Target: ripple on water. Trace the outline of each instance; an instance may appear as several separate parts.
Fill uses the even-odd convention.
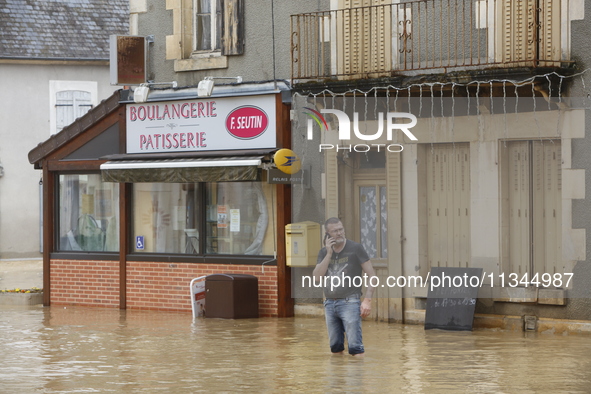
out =
[[[4,392],[75,393],[82,392],[151,393],[160,391],[177,392],[242,391],[345,392],[397,391],[419,393],[444,392],[587,392],[591,384],[591,354],[588,336],[546,336],[507,332],[482,331],[466,332],[426,331],[420,327],[364,321],[365,358],[359,359],[347,355],[335,356],[329,354],[325,324],[323,318],[253,319],[239,320],[205,319],[192,320],[191,314],[85,308],[2,307],[0,311],[0,386]]]

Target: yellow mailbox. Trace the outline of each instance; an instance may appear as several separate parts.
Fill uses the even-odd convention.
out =
[[[298,267],[309,266],[315,266],[318,253],[321,247],[320,224],[309,221],[287,224],[285,228],[286,236],[286,262],[288,266],[294,266]]]

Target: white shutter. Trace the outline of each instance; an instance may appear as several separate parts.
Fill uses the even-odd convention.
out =
[[[509,171],[509,261],[511,272],[522,274],[529,271],[530,261],[530,247],[531,243],[530,234],[530,162],[529,142],[525,141],[514,142],[508,143],[510,165]]]
[[[533,273],[555,273],[561,266],[561,203],[561,144],[557,141],[534,141],[533,146],[535,164],[533,176],[533,227]]]
[[[440,217],[440,197],[443,186],[441,181],[443,169],[439,163],[444,161],[441,159],[439,149],[433,146],[431,152],[427,153],[427,163],[428,167],[427,174],[427,212],[428,218],[427,222],[428,234],[428,253],[429,269],[432,267],[447,266],[441,262],[440,253],[439,240],[441,236],[439,227]]]
[[[470,244],[470,207],[469,144],[440,144],[432,146],[432,151],[427,153],[427,161],[428,169],[427,173],[428,235],[428,258],[430,267],[436,266],[443,267],[465,267],[469,265],[471,251]]]
[[[373,6],[390,4],[390,0],[340,0],[336,18],[337,28],[337,47],[338,57],[337,61],[338,73],[349,75],[345,78],[357,78],[362,74],[366,75],[391,70],[391,10],[390,6],[382,7],[370,7]]]
[[[560,60],[561,53],[560,48],[561,19],[560,12],[560,0],[503,0],[498,2],[497,15],[499,29],[497,35],[497,61],[519,65],[526,65],[525,61],[529,61],[529,66],[533,60]],[[552,65],[553,63],[540,62],[539,66]]]
[[[452,151],[454,160],[453,166],[455,167],[454,172],[453,210],[454,220],[454,260],[459,266],[468,267],[471,259],[470,224],[470,183],[469,148],[468,144],[457,145]]]
[[[57,132],[69,125],[77,119],[87,113],[92,107],[91,92],[72,90],[62,91],[56,93],[56,128]]]
[[[561,60],[561,52],[560,48],[561,44],[561,4],[560,0],[540,0],[539,3],[540,10],[539,25],[539,36],[540,34],[539,53],[540,59],[556,61]],[[539,66],[553,66],[557,64],[549,62],[550,63],[541,62]]]
[[[508,180],[508,208],[509,213],[508,242],[509,268],[511,272],[519,274],[529,273],[529,275],[560,272],[562,268],[562,239],[561,154],[561,141],[516,141],[507,143],[509,153]]]
[[[338,202],[339,198],[338,187],[338,168],[337,151],[330,150],[325,153],[325,171],[326,193],[325,207],[326,213],[326,218],[333,217],[339,217],[339,206]]]
[[[386,184],[387,222],[388,229],[387,232],[387,253],[388,269],[387,274],[393,276],[399,276],[403,275],[402,258],[402,215],[401,192],[401,156],[397,154],[386,154]],[[394,321],[401,322],[404,320],[403,313],[403,307],[402,292],[398,288],[387,288],[388,298],[387,313],[382,313],[381,317],[387,317],[389,321]]]

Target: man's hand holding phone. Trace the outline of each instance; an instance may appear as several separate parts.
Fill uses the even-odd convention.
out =
[[[331,238],[328,232],[324,234],[326,235],[325,236],[324,240],[326,249],[328,254],[332,254],[333,250],[333,246],[336,244],[336,240],[332,237]]]

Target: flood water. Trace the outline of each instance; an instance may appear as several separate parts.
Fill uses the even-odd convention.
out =
[[[227,320],[198,318],[194,322],[190,313],[180,313],[69,307],[24,307],[0,306],[0,393],[169,393],[228,392],[377,392],[446,393],[469,392],[493,393],[534,392],[588,393],[591,389],[591,335],[558,336],[516,332],[480,331],[466,332],[426,331],[421,327],[365,321],[363,328],[366,356],[360,359],[345,355],[334,356],[329,354],[323,318],[308,318]]]

